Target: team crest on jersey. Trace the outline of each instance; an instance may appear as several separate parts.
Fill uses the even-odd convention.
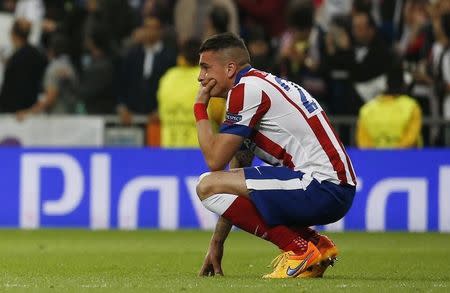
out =
[[[225,119],[227,123],[232,124],[236,123],[242,120],[242,116],[240,115],[227,112],[226,115]]]

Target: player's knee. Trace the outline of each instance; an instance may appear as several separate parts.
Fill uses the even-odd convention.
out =
[[[198,196],[200,200],[203,200],[207,198],[212,195],[212,186],[210,178],[210,172],[205,172],[207,173],[203,173],[199,178],[199,181],[196,187],[196,191]]]

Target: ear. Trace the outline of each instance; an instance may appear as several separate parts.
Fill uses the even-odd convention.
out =
[[[228,63],[227,68],[227,77],[230,78],[234,77],[234,76],[237,72],[237,64],[233,62],[229,62],[231,63]]]

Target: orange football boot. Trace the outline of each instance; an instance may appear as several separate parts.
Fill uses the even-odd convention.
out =
[[[307,269],[318,264],[321,258],[321,254],[314,244],[308,241],[308,248],[306,252],[300,255],[296,254],[293,251],[283,252],[272,261],[272,265],[274,269],[272,273],[264,275],[263,278],[294,278],[307,271]]]
[[[337,247],[331,239],[324,235],[320,235],[320,238],[318,243],[316,246],[320,253],[321,253],[321,257],[316,265],[310,267],[297,277],[304,278],[313,278],[322,277],[327,268],[334,265],[337,259],[338,253],[339,253]]]

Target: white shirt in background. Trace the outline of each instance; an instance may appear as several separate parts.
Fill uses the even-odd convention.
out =
[[[152,74],[155,55],[161,51],[163,49],[163,45],[161,41],[158,42],[152,46],[148,47],[144,47],[145,53],[143,75],[144,78],[148,78]]]
[[[14,12],[16,18],[23,18],[31,22],[32,22],[32,30],[29,38],[29,42],[35,46],[39,45],[42,31],[41,25],[45,14],[45,7],[42,0],[18,0],[16,5],[15,14]]]

